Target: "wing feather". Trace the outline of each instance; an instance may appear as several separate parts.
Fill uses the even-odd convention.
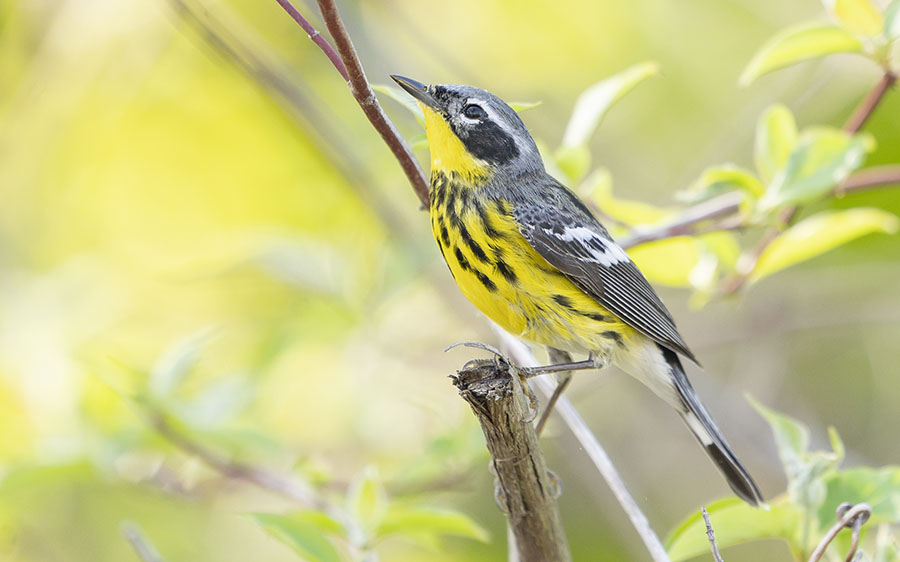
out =
[[[696,358],[677,331],[673,318],[649,283],[624,250],[615,243],[601,224],[578,202],[579,206],[569,210],[565,204],[556,206],[518,205],[514,206],[514,215],[521,232],[535,250],[550,264],[558,269],[582,290],[629,325],[663,346],[681,354],[695,362]],[[568,194],[573,200],[575,195]]]

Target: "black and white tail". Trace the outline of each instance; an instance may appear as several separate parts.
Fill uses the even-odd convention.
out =
[[[764,501],[756,484],[729,446],[724,437],[698,398],[685,374],[678,356],[668,349],[661,348],[666,362],[670,368],[675,388],[683,405],[679,412],[685,422],[724,476],[727,482],[736,495],[751,505],[758,506]]]

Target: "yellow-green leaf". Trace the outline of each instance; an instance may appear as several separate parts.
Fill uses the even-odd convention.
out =
[[[650,204],[638,201],[618,198],[613,194],[611,178],[607,169],[599,169],[588,177],[579,191],[583,197],[593,203],[604,214],[615,220],[631,226],[656,224],[674,215],[672,210],[656,207]]]
[[[749,171],[732,164],[726,164],[707,168],[702,175],[688,189],[678,194],[680,199],[691,203],[701,201],[721,194],[728,191],[738,190],[756,197],[761,196],[765,189],[758,179]]]
[[[453,536],[467,538],[487,543],[490,537],[487,531],[463,513],[455,511],[401,504],[393,504],[389,509],[376,532],[376,537],[383,537],[391,535],[399,535],[430,546],[437,546],[440,536]]]
[[[768,510],[755,508],[736,498],[729,498],[717,501],[706,507],[715,532],[718,546],[723,548],[755,540],[770,538],[781,538],[791,542],[800,522],[800,512],[782,497],[777,499],[770,505]],[[666,539],[666,548],[672,562],[679,562],[710,553],[705,524],[699,511],[688,518]]]
[[[847,30],[856,34],[868,36],[875,36],[881,33],[884,19],[881,13],[870,0],[824,0],[825,6],[838,23]]]
[[[333,545],[325,536],[317,523],[308,519],[304,513],[286,515],[272,514],[255,514],[251,516],[262,526],[265,531],[278,540],[288,546],[304,559],[310,562],[340,562],[341,558]]]
[[[591,159],[591,154],[586,145],[577,145],[579,146],[562,147],[554,154],[554,158],[556,165],[565,175],[569,185],[574,185],[579,183],[584,177],[590,167]]]
[[[380,524],[388,509],[388,499],[387,494],[380,480],[377,469],[373,466],[368,466],[353,480],[347,494],[347,509],[351,516],[355,518],[365,530],[371,532]]]
[[[893,0],[889,5],[885,11],[884,18],[884,26],[883,33],[886,38],[890,41],[900,38],[900,0]]]
[[[534,102],[509,102],[508,104],[512,109],[518,113],[539,107],[542,103],[542,101],[538,101]]]
[[[855,208],[841,211],[824,211],[806,219],[789,228],[775,239],[760,256],[750,276],[750,281],[755,281],[798,263],[810,259],[867,234],[876,232],[895,233],[900,229],[900,220],[894,215],[877,208]]]
[[[807,130],[801,136],[785,167],[774,176],[766,192],[759,202],[760,211],[765,212],[787,205],[807,202],[818,199],[848,177],[851,173],[862,165],[868,152],[874,148],[874,141],[869,134],[850,135],[838,129],[820,127]]]
[[[691,273],[700,259],[701,253],[696,241],[687,235],[663,240],[645,243],[630,249],[628,253],[650,282],[673,287],[691,287]]]
[[[740,77],[740,83],[745,86],[767,73],[802,61],[840,52],[860,52],[863,48],[861,41],[844,29],[827,23],[814,22],[801,24],[783,30],[764,44],[750,62]]]
[[[425,124],[424,117],[422,110],[419,106],[417,101],[398,87],[381,84],[372,84],[371,86],[374,91],[384,94],[400,104],[412,113],[418,123],[424,128]]]
[[[659,73],[659,65],[654,62],[644,62],[631,67],[591,86],[582,93],[577,100],[564,134],[562,145],[568,147],[583,145],[587,143],[609,108],[641,82],[647,78]]]
[[[775,104],[766,109],[761,116],[757,124],[754,149],[754,159],[757,170],[764,182],[768,183],[779,170],[783,169],[796,145],[798,136],[797,126],[793,115],[788,108],[780,104]]]

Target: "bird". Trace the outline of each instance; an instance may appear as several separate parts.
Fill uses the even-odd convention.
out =
[[[737,496],[755,507],[764,503],[759,488],[736,456],[689,382],[679,356],[698,362],[677,329],[673,317],[639,269],[580,198],[547,172],[536,144],[519,114],[500,98],[478,87],[452,84],[426,84],[394,74],[391,78],[417,101],[423,112],[431,162],[429,209],[432,231],[444,260],[463,295],[486,316],[515,336],[548,347],[551,359],[563,357],[569,361],[533,368],[530,375],[605,367],[610,362],[637,379],[677,411]],[[587,354],[587,360],[571,362],[571,354]],[[567,382],[561,379],[557,390],[561,392]]]

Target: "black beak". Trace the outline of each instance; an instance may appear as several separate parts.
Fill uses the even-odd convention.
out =
[[[412,79],[397,75],[391,75],[391,78],[403,89],[419,101],[428,106],[434,109],[440,109],[440,104],[428,93],[425,85]]]

